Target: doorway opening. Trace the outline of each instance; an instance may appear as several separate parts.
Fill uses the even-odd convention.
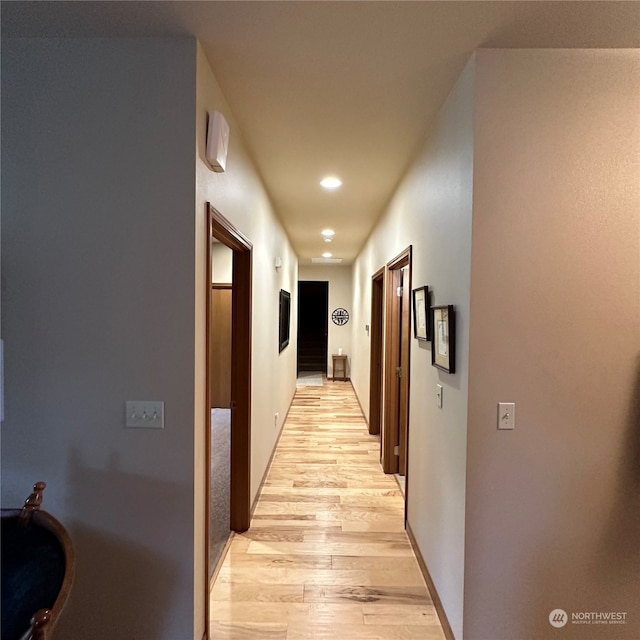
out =
[[[412,250],[411,246],[387,264],[385,289],[386,297],[385,354],[384,373],[384,411],[381,442],[381,462],[385,473],[397,474],[402,477],[407,475],[408,427],[409,409],[409,375],[410,327],[411,309],[410,304],[411,282],[411,260]]]
[[[325,281],[299,281],[298,286],[298,330],[297,371],[298,375],[302,372],[316,372],[327,375],[328,339],[328,289],[329,283]]]
[[[209,502],[209,572],[211,576],[221,559],[228,541],[231,529],[230,520],[231,503],[230,498],[231,470],[230,466],[231,420],[232,314],[233,277],[232,273],[233,253],[231,249],[212,236],[210,250],[212,255],[211,288],[210,292],[209,357],[210,426],[211,455],[209,462],[210,479]]]
[[[207,203],[206,294],[206,423],[206,458],[207,462],[206,485],[206,521],[207,595],[210,580],[217,566],[216,549],[219,542],[213,535],[216,528],[212,524],[215,504],[221,504],[222,513],[226,510],[224,503],[228,499],[228,531],[245,532],[250,524],[251,332],[252,243],[218,212]],[[228,459],[227,486],[220,489],[220,478],[212,472],[213,464],[223,465],[216,450],[215,460],[212,449],[220,443],[211,441],[218,436],[214,422],[215,410],[225,411],[230,433]],[[222,279],[228,282],[213,282]]]

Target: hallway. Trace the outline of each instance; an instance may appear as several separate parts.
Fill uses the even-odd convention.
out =
[[[352,640],[444,640],[444,635],[403,527],[404,500],[393,476],[383,475],[379,463],[379,439],[369,435],[351,384],[325,381],[324,386],[298,388],[248,532],[234,537],[211,593],[211,639],[216,640],[295,640],[341,638]]]

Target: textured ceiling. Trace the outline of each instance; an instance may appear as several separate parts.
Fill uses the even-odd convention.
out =
[[[640,47],[640,2],[499,1],[333,2],[328,0],[315,2],[2,2],[2,35],[133,36],[192,34],[199,39],[236,118],[277,211],[303,264],[328,249],[348,263],[354,259],[428,132],[431,122],[473,50],[479,47],[535,48],[548,47]],[[334,193],[322,190],[318,183],[324,174],[340,175],[345,185]],[[330,226],[337,232],[332,245],[323,244],[319,231]]]

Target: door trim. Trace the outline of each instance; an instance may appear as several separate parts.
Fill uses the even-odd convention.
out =
[[[385,350],[384,373],[384,412],[381,436],[381,461],[384,473],[397,473],[399,469],[399,456],[394,454],[394,448],[400,445],[401,440],[398,425],[401,408],[400,403],[402,398],[403,404],[402,410],[405,417],[405,424],[400,427],[408,431],[409,376],[410,372],[408,352],[409,348],[408,341],[403,353],[401,354],[402,343],[401,338],[402,323],[410,322],[410,307],[401,315],[400,303],[396,291],[402,278],[400,270],[404,267],[408,267],[408,282],[403,286],[411,287],[411,273],[412,247],[409,246],[386,265],[385,292],[385,329],[384,334]],[[396,368],[401,356],[407,368],[400,379],[400,386],[397,382]],[[409,439],[405,435],[404,441],[405,447]]]
[[[207,203],[207,300],[211,286],[211,236],[233,250],[232,322],[231,409],[231,488],[230,507],[231,531],[245,532],[250,526],[250,473],[251,421],[251,339],[252,243],[209,203]],[[210,364],[209,360],[210,338],[210,304],[206,304],[206,357],[206,402],[207,418],[205,424],[210,425]],[[209,467],[211,454],[210,431],[208,427],[206,439],[206,459]],[[209,515],[210,471],[207,467],[207,518]]]
[[[209,203],[206,203],[206,229],[205,324],[205,458],[206,462],[205,481],[205,607],[205,638],[209,638],[210,610],[210,566],[209,541],[210,531],[211,453],[210,328],[211,319],[212,257],[211,240],[213,236],[233,251],[232,280],[232,356],[231,385],[232,409],[231,413],[230,494],[230,529],[235,532],[243,532],[249,528],[251,515],[250,492],[251,432],[251,336],[252,262],[252,243]]]
[[[370,434],[375,435],[380,434],[382,421],[383,377],[384,354],[383,350],[384,308],[384,285],[385,267],[383,265],[371,278],[371,310],[370,369],[369,418],[368,425]]]

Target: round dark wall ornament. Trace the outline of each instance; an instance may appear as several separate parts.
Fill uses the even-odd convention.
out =
[[[349,320],[349,314],[347,310],[343,308],[336,308],[332,313],[332,320],[336,325],[341,326],[345,325]]]

